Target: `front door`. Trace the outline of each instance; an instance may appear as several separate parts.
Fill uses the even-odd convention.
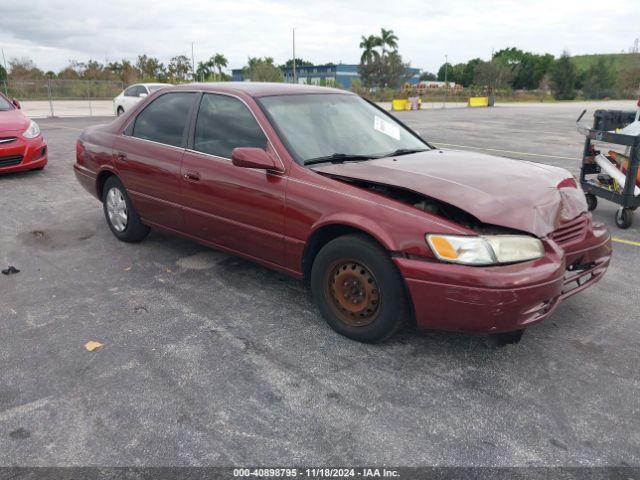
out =
[[[245,104],[237,98],[226,95],[205,93],[202,97],[196,119],[190,148],[184,154],[182,165],[182,201],[184,208],[184,228],[187,233],[204,240],[282,266],[284,254],[284,195],[286,179],[282,173],[236,167],[231,163],[231,151],[237,147],[254,147],[266,149],[268,153],[277,157],[258,122]]]
[[[173,92],[159,96],[139,113],[123,134],[118,136],[113,146],[113,154],[119,176],[127,190],[137,212],[144,221],[177,230],[182,230],[182,214],[180,204],[180,165],[183,157],[186,138],[187,124],[192,105],[197,95],[195,92]]]

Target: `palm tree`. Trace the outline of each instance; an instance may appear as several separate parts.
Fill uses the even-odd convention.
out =
[[[220,53],[216,53],[214,57],[212,59],[212,63],[217,69],[221,80],[222,78],[222,69],[224,66],[224,68],[228,67],[228,61],[226,57],[222,54]]]
[[[367,37],[363,36],[361,38],[361,42],[359,46],[363,51],[361,57],[361,63],[370,63],[374,59],[379,59],[379,52],[374,48],[380,46],[380,39],[373,35]]]
[[[378,38],[380,47],[382,47],[383,55],[386,53],[386,47],[388,46],[392,51],[396,51],[398,47],[397,40],[398,42],[398,37],[394,34],[393,30],[387,30],[381,27],[381,34]]]

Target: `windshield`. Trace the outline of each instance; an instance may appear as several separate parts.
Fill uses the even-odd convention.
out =
[[[334,155],[376,157],[387,155],[400,150],[425,150],[429,147],[391,117],[355,95],[335,94],[302,94],[265,97],[259,99],[260,102],[279,134],[298,163]]]
[[[0,96],[0,111],[5,111],[12,110],[13,108],[12,104],[2,96]]]

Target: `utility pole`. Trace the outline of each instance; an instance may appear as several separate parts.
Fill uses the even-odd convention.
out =
[[[195,65],[194,54],[194,42],[191,42],[191,46],[192,66],[192,78],[194,81],[197,80],[196,75]]]
[[[447,77],[448,65],[448,56],[449,55],[445,54],[445,76],[444,80],[445,84],[444,86],[445,90],[444,100],[443,104],[443,108],[446,108],[446,104],[448,89]]]
[[[292,65],[293,69],[293,83],[296,84],[297,82],[296,67],[296,63],[295,42],[295,28],[293,28],[293,34],[292,38],[293,42],[292,48],[293,52],[293,61]]]

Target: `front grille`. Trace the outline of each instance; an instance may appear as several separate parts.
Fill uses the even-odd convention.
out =
[[[23,159],[23,155],[16,155],[14,156],[10,156],[0,157],[0,167],[4,167],[17,165],[21,163]]]
[[[550,238],[555,241],[558,245],[563,246],[582,240],[585,236],[588,222],[586,215],[581,215],[581,216],[566,223],[549,235]]]
[[[4,145],[8,144],[17,140],[17,137],[0,137],[0,145]]]

